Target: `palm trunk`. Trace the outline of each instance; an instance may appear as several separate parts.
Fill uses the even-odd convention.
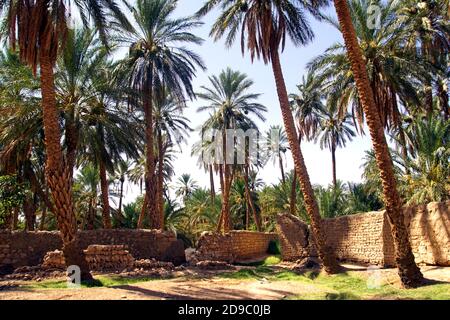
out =
[[[92,198],[89,202],[88,211],[87,226],[87,230],[94,230],[95,228],[95,218],[93,209],[93,205]]]
[[[66,136],[67,154],[66,158],[67,170],[71,172],[72,177],[74,169],[75,168],[77,148],[78,148],[78,133],[77,128],[75,122],[75,118],[74,111],[73,108],[67,116],[66,121]]]
[[[61,139],[61,135],[59,121],[59,112],[56,105],[53,68],[52,60],[47,50],[41,47],[39,60],[41,69],[41,86],[44,132],[45,136],[46,162],[46,169],[47,183],[51,191],[56,215],[63,242],[63,252],[66,259],[66,266],[77,265],[81,268],[81,280],[92,280],[88,265],[84,257],[84,253],[77,243],[77,223],[73,208],[72,195],[72,173],[64,167],[64,161],[60,143]],[[45,39],[41,39],[45,43]]]
[[[100,169],[101,191],[103,207],[102,208],[103,228],[106,229],[110,229],[112,228],[110,212],[109,199],[109,191],[106,170],[105,164],[101,159],[100,161],[99,167]]]
[[[123,184],[125,183],[125,179],[123,178],[121,178],[120,181],[119,199],[119,210],[118,215],[121,220],[122,218],[122,207],[123,191]]]
[[[248,204],[250,207],[255,223],[257,227],[257,231],[261,232],[262,230],[261,222],[258,214],[255,207],[251,194],[249,186],[249,171],[248,164],[246,164],[245,167],[244,177],[245,191],[247,199]]]
[[[231,186],[233,178],[230,172],[230,166],[227,162],[227,143],[226,130],[224,130],[222,134],[222,138],[224,169],[223,168],[224,173],[222,199],[221,218],[222,222],[218,224],[222,226],[222,228],[224,233],[229,232],[232,227],[229,204],[229,199]],[[226,124],[225,128],[227,128]]]
[[[18,225],[19,211],[17,208],[14,208],[12,212],[12,215],[8,215],[12,218],[10,218],[10,222],[7,222],[6,225],[10,227],[12,230],[16,230],[18,229]]]
[[[291,215],[295,215],[296,214],[297,190],[297,175],[294,168],[294,170],[292,180],[291,192],[290,199],[290,213]]]
[[[153,110],[152,97],[153,95],[152,84],[151,81],[148,87],[148,92],[144,92],[144,107],[146,130],[145,134],[146,136],[146,175],[145,179],[146,191],[146,207],[143,206],[142,211],[145,213],[146,210],[149,218],[150,229],[161,229],[159,218],[157,214],[157,201],[156,194],[157,188],[154,182],[155,171],[156,167],[155,164],[153,128]]]
[[[41,231],[43,231],[45,227],[45,223],[47,212],[47,207],[45,204],[42,209],[41,219],[39,227],[40,232]]]
[[[159,128],[157,137],[158,141],[158,177],[157,175],[158,182],[157,186],[158,204],[158,213],[157,211],[159,222],[159,229],[164,230],[164,189],[163,191],[164,185],[164,178],[163,174],[164,160],[164,153],[162,135],[161,131]]]
[[[397,183],[394,173],[392,161],[382,126],[374,100],[374,96],[370,86],[365,65],[354,27],[346,0],[334,0],[335,7],[341,28],[347,50],[347,54],[350,61],[358,91],[359,97],[365,113],[376,157],[376,161],[380,172],[383,188],[383,192],[386,209],[386,213],[390,222],[395,245],[395,249],[396,261],[401,281],[405,287],[414,287],[419,285],[423,281],[423,276],[420,270],[415,263],[402,211],[401,201],[396,187]]]
[[[425,96],[425,108],[427,117],[431,118],[431,117],[433,113],[433,99],[432,84],[432,80],[430,79],[425,81],[425,86],[424,90]],[[427,40],[423,40],[421,46],[422,56],[425,60],[426,59],[430,58],[429,49],[428,51],[429,45]]]
[[[222,202],[221,212],[219,218],[218,223],[217,230],[219,233],[222,229],[223,222],[223,218],[224,210],[222,209],[223,207],[223,201],[225,189],[225,184],[224,177],[223,166],[221,163],[219,166],[219,175],[221,188]]]
[[[286,87],[280,62],[278,50],[271,50],[271,56],[272,66],[283,119],[284,124],[296,170],[304,197],[306,209],[311,221],[311,225],[317,248],[318,254],[324,268],[327,273],[336,273],[340,271],[340,268],[335,257],[333,250],[327,243],[326,236],[324,232],[323,225],[318,206],[305,164],[298,139],[297,133],[294,120],[290,106]]]
[[[28,231],[34,231],[35,227],[36,209],[36,204],[34,200],[34,195],[26,197],[26,198],[23,204],[23,209],[25,217],[25,230]]]
[[[286,180],[285,179],[285,174],[283,164],[283,162],[282,157],[280,152],[278,156],[279,160],[279,165],[281,173],[281,176],[283,184],[285,184]]]
[[[335,155],[336,151],[336,147],[334,143],[333,142],[331,147],[332,163],[332,178],[333,186],[335,187],[337,186],[337,182],[336,165],[336,157]]]
[[[210,189],[211,203],[213,207],[215,203],[215,191],[214,176],[213,167],[210,163],[209,167],[210,185]]]

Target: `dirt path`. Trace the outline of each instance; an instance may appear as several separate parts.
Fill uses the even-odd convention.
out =
[[[282,299],[290,296],[309,295],[320,293],[323,288],[314,284],[305,283],[298,281],[269,281],[265,279],[259,280],[239,280],[220,278],[195,279],[187,277],[162,280],[156,280],[112,287],[105,287],[77,289],[40,289],[36,288],[30,289],[20,286],[0,291],[0,300],[59,300],[63,299],[70,300],[135,300],[184,299]],[[426,267],[421,269],[428,279],[450,282],[450,268]],[[396,269],[381,269],[383,280],[394,285],[397,281]],[[368,272],[363,268],[350,266],[353,273],[360,273],[363,277]]]
[[[282,299],[288,296],[309,293],[315,293],[320,291],[315,286],[291,281],[278,281],[274,282],[249,280],[209,279],[205,280],[179,279],[171,279],[169,280],[158,280],[113,287],[107,288],[107,287],[83,289],[28,289],[19,287],[11,290],[0,292],[0,299],[15,300],[58,300],[62,299],[73,300],[120,300],[124,299],[137,300],[182,299],[259,299],[263,300],[270,299]]]

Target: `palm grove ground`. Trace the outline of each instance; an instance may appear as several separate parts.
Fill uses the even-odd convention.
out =
[[[450,268],[436,267],[421,267],[428,281],[426,285],[416,289],[402,289],[395,269],[381,269],[375,279],[379,279],[378,286],[371,286],[374,273],[366,268],[350,265],[345,265],[347,272],[338,275],[330,276],[310,270],[300,274],[291,271],[275,258],[270,258],[258,266],[241,266],[231,271],[200,271],[196,269],[188,268],[183,271],[174,273],[170,278],[162,279],[140,278],[126,278],[115,275],[97,275],[98,283],[94,286],[83,286],[79,289],[68,289],[64,279],[57,279],[38,282],[14,282],[4,283],[0,282],[0,299],[46,299],[57,300],[61,299],[102,300],[133,299],[429,299],[450,300]]]

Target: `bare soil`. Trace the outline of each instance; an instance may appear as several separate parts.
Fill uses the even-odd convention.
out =
[[[29,281],[11,281],[6,284],[0,281],[0,300],[122,300],[126,299],[137,300],[184,299],[259,299],[263,300],[272,299],[283,299],[287,297],[320,293],[320,288],[313,284],[296,281],[287,281],[283,280],[271,281],[264,279],[233,279],[214,277],[217,271],[197,271],[187,270],[170,279],[155,280],[111,287],[101,287],[74,289],[65,288],[61,289],[31,288],[25,286]],[[436,267],[421,267],[426,278],[443,282],[450,282],[450,268]],[[398,286],[399,280],[395,269],[381,269],[383,281]],[[353,273],[359,273],[363,276],[368,276],[367,268],[351,265],[344,265]]]

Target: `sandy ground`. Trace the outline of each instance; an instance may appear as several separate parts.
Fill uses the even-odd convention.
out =
[[[63,299],[72,300],[141,300],[148,299],[153,300],[168,299],[281,299],[295,295],[305,295],[319,293],[320,289],[315,285],[300,282],[286,281],[250,280],[239,280],[216,278],[195,279],[186,277],[163,280],[157,280],[107,288],[105,287],[82,289],[28,289],[21,286],[0,290],[0,300],[59,300]],[[450,282],[450,268],[430,267],[423,267],[422,270],[427,279]],[[384,281],[395,285],[399,282],[395,269],[382,269],[381,273]],[[345,265],[354,272],[364,272],[363,276],[367,274],[366,268]]]

